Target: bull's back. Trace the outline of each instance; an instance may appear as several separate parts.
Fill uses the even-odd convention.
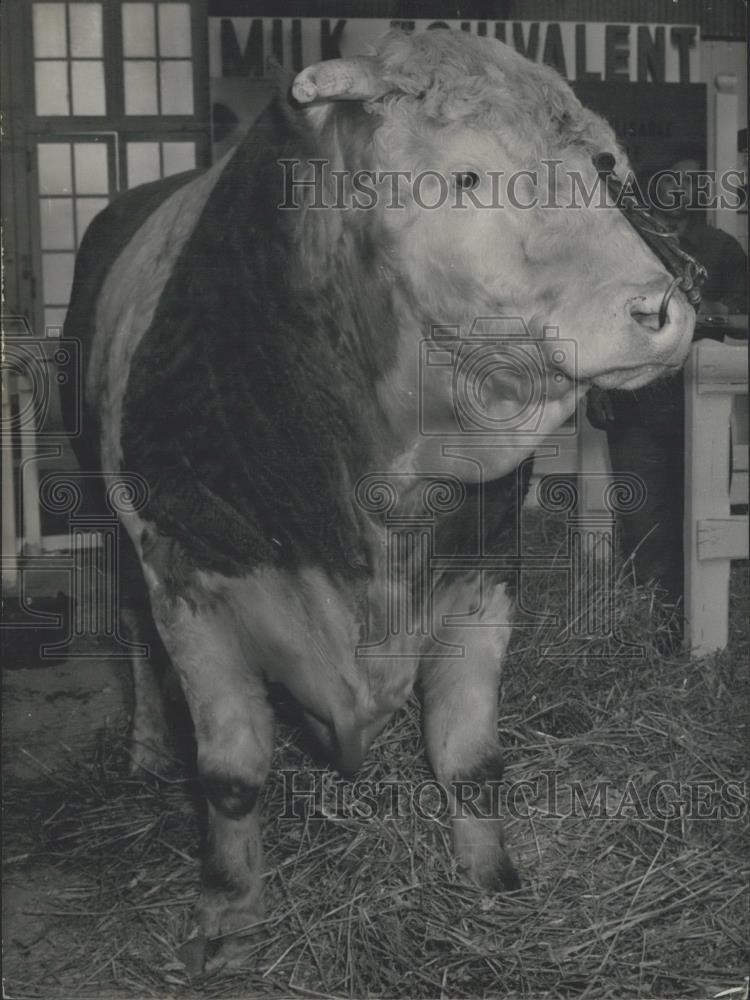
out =
[[[97,307],[106,281],[119,257],[158,208],[175,192],[195,179],[201,171],[191,171],[137,187],[119,196],[92,221],[85,234],[77,257],[71,296],[64,327],[64,337],[76,338],[80,345],[80,355],[85,383],[88,377],[96,331]],[[83,434],[72,438],[72,443],[81,467],[89,470],[98,468],[100,463],[98,449],[100,420],[94,406],[84,397]],[[78,423],[74,408],[79,405],[77,399],[63,388],[61,395],[61,407],[66,429],[70,434]]]

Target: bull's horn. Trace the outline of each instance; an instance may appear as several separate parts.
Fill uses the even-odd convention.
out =
[[[296,76],[292,86],[292,96],[299,104],[307,104],[316,100],[373,100],[385,93],[389,89],[380,72],[376,58],[371,56],[362,56],[349,59],[335,59],[319,62],[307,67]]]

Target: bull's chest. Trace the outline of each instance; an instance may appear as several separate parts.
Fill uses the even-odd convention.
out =
[[[338,581],[318,567],[308,567],[293,571],[265,565],[242,577],[226,578],[216,574],[198,573],[199,602],[217,609],[226,621],[223,627],[237,630],[246,670],[262,674],[269,683],[283,685],[303,710],[311,726],[341,768],[355,770],[371,742],[395,711],[405,704],[414,685],[419,661],[419,644],[397,634],[401,622],[389,629],[389,606],[395,610],[404,597],[380,574],[355,583]]]
[[[355,579],[337,579],[316,566],[287,571],[264,565],[244,577],[222,582],[222,596],[230,605],[239,628],[249,664],[261,670],[269,681],[283,683],[306,709],[323,719],[342,711],[364,726],[404,705],[411,690],[429,626],[419,607],[424,595],[415,594],[413,581],[405,578],[413,568],[381,560],[374,573]]]

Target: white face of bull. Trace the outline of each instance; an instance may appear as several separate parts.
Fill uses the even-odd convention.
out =
[[[686,357],[694,326],[694,312],[680,292],[670,298],[665,324],[659,323],[659,308],[672,277],[615,207],[600,207],[598,194],[589,208],[578,198],[572,207],[544,207],[544,200],[554,204],[546,179],[554,168],[546,165],[537,170],[538,184],[523,172],[527,165],[507,144],[472,127],[438,128],[424,140],[424,154],[412,169],[415,176],[427,169],[436,173],[420,180],[416,203],[407,183],[403,185],[405,212],[385,209],[386,224],[393,238],[392,253],[409,280],[415,299],[431,322],[466,323],[476,316],[519,316],[527,323],[533,336],[542,339],[544,326],[557,328],[560,337],[577,342],[577,358],[568,353],[559,368],[569,378],[609,388],[636,388],[679,368]],[[596,174],[588,153],[572,153],[557,170],[560,181],[556,195],[560,206],[567,200],[566,172],[576,170],[588,189],[595,190]],[[472,199],[466,195],[466,185],[471,185]],[[620,171],[628,170],[620,157]]]
[[[402,171],[397,207],[393,207],[393,180],[388,174],[378,187],[377,211],[387,260],[398,279],[402,345],[399,371],[388,391],[403,415],[417,390],[418,374],[414,346],[436,324],[455,325],[467,332],[477,317],[521,317],[546,361],[546,410],[540,432],[556,430],[589,386],[633,389],[678,370],[686,358],[693,331],[694,313],[681,292],[671,295],[664,323],[659,320],[660,305],[673,278],[616,208],[600,197],[592,155],[607,151],[615,156],[617,174],[623,179],[630,169],[607,123],[581,106],[566,83],[550,68],[532,64],[501,43],[457,32],[434,31],[419,35],[390,34],[368,60],[318,64],[299,75],[292,91],[297,100],[321,108],[310,117],[329,128],[337,113],[330,99],[363,100],[373,122],[367,162],[377,172]],[[482,385],[483,405],[500,420],[528,392],[522,377],[507,374]],[[426,401],[439,423],[441,406],[450,406],[450,372],[443,373],[444,397]],[[545,328],[557,328],[557,337],[576,344],[576,351],[558,351],[554,342],[545,340]],[[423,440],[418,447],[429,452],[425,465],[436,455]],[[509,468],[520,455],[507,453]]]

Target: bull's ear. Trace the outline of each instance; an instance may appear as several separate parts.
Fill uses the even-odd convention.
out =
[[[340,100],[364,101],[375,100],[393,88],[384,79],[380,65],[375,56],[360,56],[349,59],[335,59],[319,62],[307,67],[296,76],[292,85],[291,92],[293,99],[300,105]]]

